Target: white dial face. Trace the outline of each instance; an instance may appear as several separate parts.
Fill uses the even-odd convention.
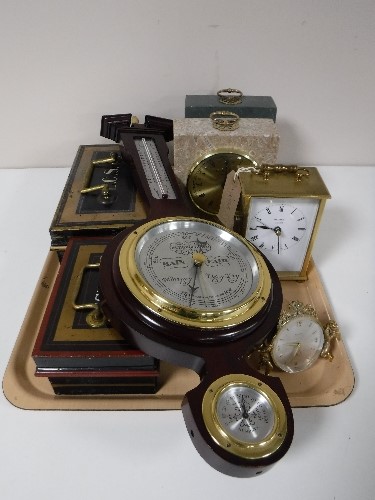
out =
[[[319,205],[319,199],[289,198],[268,198],[254,197],[251,201],[246,232],[246,238],[258,248],[270,261],[276,271],[288,271],[297,272],[301,271],[314,227]]]
[[[324,342],[324,335],[322,326],[310,316],[298,316],[289,320],[279,331],[274,340],[271,355],[275,365],[284,371],[291,373],[299,372],[307,369],[317,360],[322,350]]]
[[[216,408],[218,420],[222,428],[229,437],[238,441],[250,444],[258,443],[264,441],[272,433],[275,423],[275,417],[273,409],[267,398],[262,394],[251,387],[247,387],[242,385],[234,385],[223,391],[218,399]]]
[[[151,228],[140,238],[135,251],[136,264],[145,281],[160,296],[181,306],[207,311],[212,310],[216,311],[236,306],[248,300],[256,290],[259,280],[259,271],[257,262],[249,247],[234,235],[217,226],[197,220],[177,220],[164,222]]]

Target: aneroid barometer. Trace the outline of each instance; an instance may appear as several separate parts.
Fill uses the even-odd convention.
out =
[[[148,222],[128,229],[114,237],[102,257],[100,269],[101,306],[105,315],[119,332],[131,339],[145,352],[160,359],[195,370],[201,377],[200,384],[184,396],[182,409],[188,432],[198,452],[215,469],[236,477],[250,477],[264,472],[287,452],[293,437],[293,417],[286,393],[279,379],[261,374],[250,368],[246,360],[248,352],[275,332],[282,301],[281,287],[275,272],[259,251],[244,238],[218,224],[193,217],[180,192],[169,163],[165,141],[170,131],[168,121],[152,118],[143,125],[118,122],[116,115],[102,119],[102,135],[113,138],[120,143],[122,154],[132,161],[136,181],[144,194],[150,209]]]

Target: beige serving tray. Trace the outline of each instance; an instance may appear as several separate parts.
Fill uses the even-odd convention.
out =
[[[55,395],[47,378],[35,376],[35,366],[31,354],[48,299],[59,268],[58,256],[51,250],[47,258],[23,324],[8,364],[3,381],[3,392],[10,403],[21,409],[56,410],[166,410],[179,409],[184,394],[199,383],[199,377],[194,371],[161,362],[160,386],[157,393],[150,395],[137,395],[67,396]],[[271,375],[280,377],[293,407],[331,406],[340,403],[351,394],[354,386],[354,374],[342,340],[335,342],[333,349],[334,358],[332,362],[320,358],[312,368],[301,374],[286,374],[272,371]],[[315,266],[312,262],[309,269],[309,279],[304,282],[282,282],[285,307],[292,300],[298,300],[312,305],[316,310],[319,318],[323,324],[334,317]]]

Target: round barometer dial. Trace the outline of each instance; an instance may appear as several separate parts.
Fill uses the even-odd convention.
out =
[[[217,443],[224,449],[233,454],[245,459],[250,460],[265,458],[275,452],[282,444],[286,436],[286,413],[283,405],[278,395],[266,384],[257,378],[243,374],[232,374],[220,378],[213,382],[206,392],[202,402],[203,415],[206,427]]]
[[[219,225],[199,219],[189,218],[171,218],[151,221],[131,233],[122,246],[119,256],[119,266],[121,275],[127,287],[140,302],[158,315],[183,324],[197,324],[201,327],[211,328],[241,323],[255,315],[264,305],[264,300],[269,296],[271,284],[267,267],[257,250],[243,238]]]

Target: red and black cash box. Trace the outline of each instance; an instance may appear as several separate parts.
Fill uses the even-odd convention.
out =
[[[37,337],[32,354],[36,367],[35,375],[48,377],[56,394],[147,394],[156,392],[159,373],[159,361],[141,351],[114,329],[100,314],[98,307],[98,273],[101,256],[110,238],[102,237],[82,237],[69,240]]]

